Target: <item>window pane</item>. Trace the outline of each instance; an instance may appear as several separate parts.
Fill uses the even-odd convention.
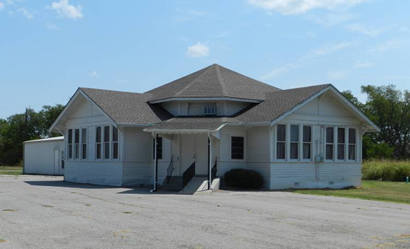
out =
[[[338,143],[345,143],[345,129],[343,128],[338,128]]]
[[[87,131],[84,127],[81,132],[81,139],[83,144],[86,143],[87,143]]]
[[[291,125],[291,131],[290,138],[291,136],[291,141],[298,142],[299,140],[299,126],[297,125]]]
[[[344,160],[345,152],[344,154],[345,145],[343,144],[338,144],[338,152],[337,150],[338,154],[337,152],[338,156],[337,159],[340,160]]]
[[[311,127],[309,126],[303,126],[303,141],[306,142],[311,142]]]
[[[82,159],[86,159],[87,157],[87,144],[82,144]]]
[[[110,140],[110,128],[109,126],[105,126],[104,129],[104,142],[109,142]]]
[[[349,160],[356,160],[356,146],[354,145],[349,145]]]
[[[333,160],[333,145],[329,144],[327,144],[326,147],[326,159],[329,160]]]
[[[311,145],[310,143],[307,143],[303,144],[303,159],[311,159]]]
[[[75,147],[75,152],[74,150],[75,154],[75,158],[78,159],[79,157],[79,145],[80,144],[76,143],[74,149]]]
[[[118,159],[118,143],[114,143],[113,146],[113,157],[114,159]]]
[[[69,144],[68,147],[68,157],[71,159],[73,155],[73,149],[72,144]]]
[[[101,144],[98,144],[96,145],[97,147],[96,155],[97,159],[101,159]]]
[[[290,148],[290,158],[293,159],[298,159],[298,145],[300,144],[296,143],[291,143]]]
[[[68,131],[68,143],[72,143],[72,131],[74,130],[70,129]]]
[[[104,157],[105,159],[109,159],[110,157],[110,143],[104,143]]]
[[[75,129],[75,143],[79,143],[79,133],[80,135],[79,131],[80,133],[79,129]]]
[[[356,133],[354,128],[349,128],[349,143],[352,144],[356,144]]]
[[[285,159],[285,143],[281,142],[278,142],[277,145],[277,159]]]
[[[284,125],[278,125],[277,128],[277,141],[286,141],[286,126]]]
[[[334,138],[333,127],[327,127],[326,130],[326,142],[328,143],[332,143],[334,142]]]
[[[96,142],[101,142],[101,127],[97,127],[96,132]]]
[[[112,132],[113,130],[113,141],[118,141],[118,129],[115,127],[114,126]]]
[[[244,138],[242,137],[232,137],[231,140],[231,158],[234,159],[243,159],[244,157]]]

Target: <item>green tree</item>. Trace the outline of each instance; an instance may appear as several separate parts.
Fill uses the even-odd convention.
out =
[[[406,90],[403,92],[396,89],[394,85],[381,86],[379,87],[368,85],[366,86],[362,86],[362,92],[367,93],[367,101],[363,108],[365,113],[378,125],[381,130],[379,133],[369,134],[370,139],[377,144],[381,144],[385,143],[393,149],[393,154],[395,158],[406,159],[410,157],[409,149],[410,135],[410,93]]]

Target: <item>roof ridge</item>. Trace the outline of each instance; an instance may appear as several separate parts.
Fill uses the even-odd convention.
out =
[[[220,70],[220,66],[217,64],[212,65],[215,66],[216,71],[218,80],[219,80],[223,95],[227,95],[226,91],[225,82],[221,74]]]
[[[78,87],[78,89],[83,90],[91,90],[104,91],[109,92],[126,93],[133,94],[144,95],[144,93],[133,92],[129,91],[122,91],[114,90],[106,89],[96,88],[82,87]]]
[[[202,72],[194,79],[184,87],[177,92],[176,91],[175,96],[177,96],[184,91],[193,85],[196,80],[201,77],[204,73],[208,71],[213,65],[209,66],[203,69],[203,72]]]

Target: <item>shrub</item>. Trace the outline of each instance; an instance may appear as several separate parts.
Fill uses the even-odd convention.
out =
[[[231,187],[245,189],[260,189],[263,185],[263,177],[257,172],[252,170],[242,169],[232,169],[224,174],[223,182],[227,187]]]
[[[399,161],[381,160],[379,161],[375,160],[370,161],[363,162],[362,174],[363,172],[363,179],[368,180],[373,180],[394,181],[404,181],[408,175],[410,178],[410,161]]]

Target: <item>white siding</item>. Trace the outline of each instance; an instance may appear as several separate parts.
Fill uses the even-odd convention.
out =
[[[57,175],[63,175],[63,171],[61,159],[62,159],[62,153],[64,149],[64,140],[59,140],[55,141],[41,141],[24,143],[24,174],[34,174]]]
[[[291,124],[308,125],[312,126],[312,160],[305,160],[301,159],[301,152],[302,146],[299,147],[300,156],[298,160],[289,160],[289,144],[287,144],[287,160],[275,160],[276,154],[276,146],[275,127],[273,130],[272,143],[272,147],[271,182],[270,189],[303,188],[340,188],[360,185],[361,175],[361,160],[359,151],[361,151],[361,135],[360,124],[351,111],[346,108],[330,93],[315,99],[279,123],[289,126]],[[349,128],[355,128],[357,132],[356,153],[356,161],[344,160],[326,161],[314,161],[316,155],[324,156],[325,150],[324,140],[325,138],[324,134],[326,126]],[[287,130],[287,139],[289,142],[289,130]],[[300,133],[300,139],[302,134]]]

